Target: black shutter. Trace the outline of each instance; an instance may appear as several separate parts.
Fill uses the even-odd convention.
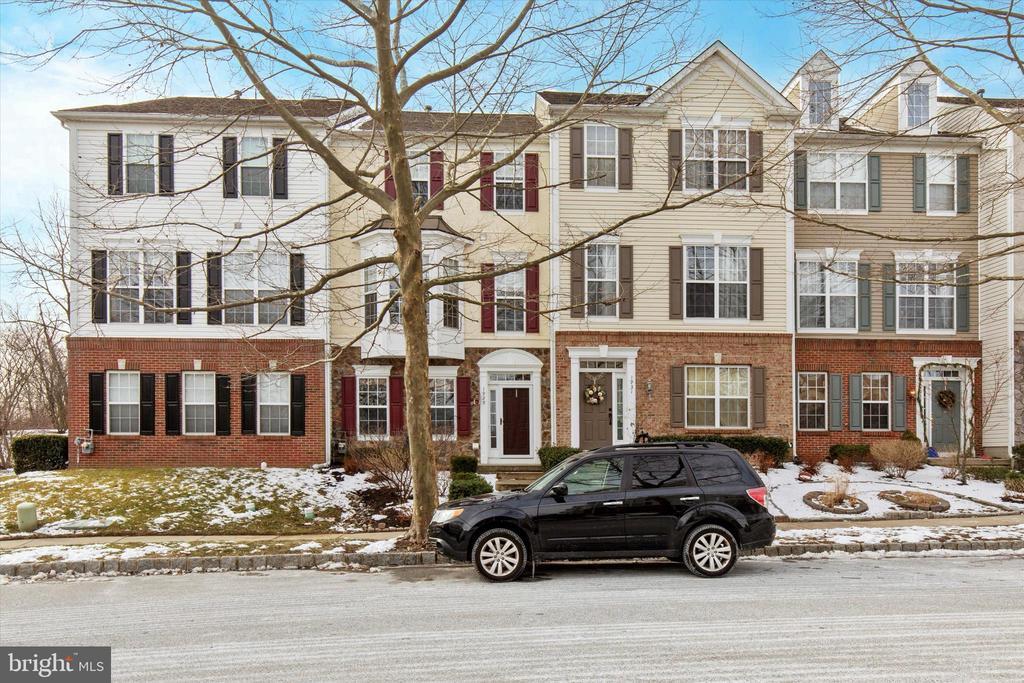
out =
[[[217,436],[231,435],[230,414],[230,376],[227,375],[217,374],[215,380],[215,432]]]
[[[305,266],[303,254],[290,254],[290,289],[293,291],[300,291],[305,289]],[[290,324],[294,326],[300,326],[305,324],[305,299],[302,295],[293,299],[290,306]]]
[[[237,138],[233,137],[223,137],[223,196],[226,198],[238,198],[238,168],[237,163],[238,159]]]
[[[301,374],[291,374],[290,407],[290,434],[293,436],[305,436],[305,413],[306,409],[305,382],[305,375]]]
[[[108,195],[122,195],[124,187],[123,180],[123,138],[121,133],[110,133],[107,140],[108,152]]]
[[[241,434],[256,434],[256,384],[257,380],[256,375],[250,374],[243,374],[241,377]]]
[[[158,186],[159,194],[166,195],[174,193],[174,135],[158,135]]]
[[[178,435],[182,434],[181,423],[181,373],[167,373],[165,376],[165,435]]]
[[[176,263],[177,307],[181,309],[187,309],[191,307],[191,253],[186,251],[178,251],[176,255]],[[191,310],[182,310],[177,313],[177,324],[191,324],[192,320]]]
[[[155,435],[155,374],[144,373],[140,375],[140,435]]]
[[[221,254],[216,252],[209,252],[207,256],[207,306],[211,307],[220,305],[222,296],[222,267]],[[222,312],[219,308],[218,310],[207,311],[207,324],[221,325],[222,321]]]
[[[105,376],[103,372],[89,373],[89,429],[96,434],[105,434]]]
[[[107,323],[107,252],[102,250],[93,250],[92,255],[92,288],[91,292],[92,302],[92,323]]]
[[[273,198],[278,199],[288,199],[288,171],[287,148],[284,146],[286,142],[284,138],[273,138],[272,143],[274,148],[273,159],[273,173],[272,177],[273,189]]]

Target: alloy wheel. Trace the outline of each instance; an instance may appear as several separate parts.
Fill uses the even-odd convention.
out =
[[[718,572],[730,562],[732,551],[730,543],[723,535],[717,532],[708,532],[697,538],[693,547],[693,558],[697,565],[702,569],[709,572]]]
[[[513,572],[520,563],[520,552],[515,543],[505,537],[497,536],[487,540],[480,549],[479,554],[480,563],[489,574],[499,578],[507,576]]]

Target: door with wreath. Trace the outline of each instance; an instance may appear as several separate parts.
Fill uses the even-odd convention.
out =
[[[610,445],[612,441],[613,401],[612,394],[612,373],[585,373],[580,376],[580,447],[585,450]]]
[[[930,413],[931,431],[930,445],[939,453],[957,453],[960,447],[961,415],[963,408],[961,404],[961,383],[957,380],[944,379],[932,381]]]

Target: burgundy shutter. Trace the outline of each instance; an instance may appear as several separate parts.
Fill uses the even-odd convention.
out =
[[[573,189],[582,189],[584,186],[584,157],[583,153],[584,139],[584,129],[581,127],[574,127],[570,129],[570,180],[569,187]]]
[[[384,152],[384,162],[385,166],[384,173],[385,177],[384,188],[387,195],[392,199],[396,199],[397,193],[394,179],[393,177],[389,160],[389,155],[387,151]]]
[[[442,190],[444,183],[444,151],[436,150],[430,152],[429,181],[429,191],[431,198]],[[443,208],[443,202],[436,207],[439,209]]]
[[[682,129],[672,129],[668,131],[668,159],[669,163],[668,174],[669,190],[683,190]]]
[[[622,128],[618,130],[618,189],[629,190],[633,189],[633,131],[629,128]]]
[[[471,432],[471,419],[472,415],[470,377],[456,377],[456,401],[457,405],[456,410],[457,432],[458,436],[470,436]]]
[[[238,159],[237,138],[225,136],[222,141],[223,147],[223,198],[238,198]]]
[[[584,318],[586,314],[585,303],[585,248],[581,247],[572,250],[570,257],[570,318]]]
[[[494,175],[492,170],[482,174],[480,180],[480,211],[494,211]],[[480,165],[482,169],[493,164],[493,152],[482,152],[480,156]]]
[[[532,153],[524,154],[525,198],[525,211],[530,212],[535,212],[539,211],[539,158],[538,154]]]
[[[763,192],[763,133],[760,131],[749,131],[748,158],[750,165],[750,173],[748,184],[750,192]]]
[[[525,276],[526,288],[526,333],[535,333],[539,332],[539,292],[540,286],[539,282],[540,276],[539,277],[540,266],[535,264],[531,266],[527,267]]]
[[[356,376],[345,376],[341,377],[342,393],[341,401],[342,403],[342,429],[347,435],[354,437],[357,431],[356,420]]]
[[[108,178],[108,195],[122,195],[124,186],[123,181],[123,136],[119,133],[110,133],[107,138],[108,156],[108,166],[107,170]]]
[[[488,276],[481,279],[481,330],[485,333],[493,333],[495,330],[495,313],[494,309],[495,289],[494,276]],[[494,268],[494,264],[483,264],[480,269],[484,272],[493,272]]]
[[[400,376],[389,376],[389,409],[390,431],[391,435],[400,435],[404,433],[404,378]]]

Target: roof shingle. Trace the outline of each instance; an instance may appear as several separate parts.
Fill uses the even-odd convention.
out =
[[[459,113],[424,111],[402,111],[402,123],[405,131],[424,132],[458,132],[464,134],[501,134],[526,135],[537,131],[541,126],[534,114],[512,113]],[[357,127],[361,130],[373,130],[376,125],[374,121],[367,119]]]
[[[277,116],[276,112],[272,106],[262,99],[203,97],[170,97],[115,105],[97,105],[63,110],[59,113],[86,113],[97,112],[135,114],[166,114],[188,116]],[[298,100],[281,100],[292,114],[303,117],[314,118],[332,117],[355,103],[341,99],[321,98],[310,98]]]
[[[550,104],[561,105],[570,105],[577,104],[582,100],[583,104],[596,105],[637,105],[644,101],[648,95],[639,93],[588,93],[557,91],[541,91],[538,95]]]

